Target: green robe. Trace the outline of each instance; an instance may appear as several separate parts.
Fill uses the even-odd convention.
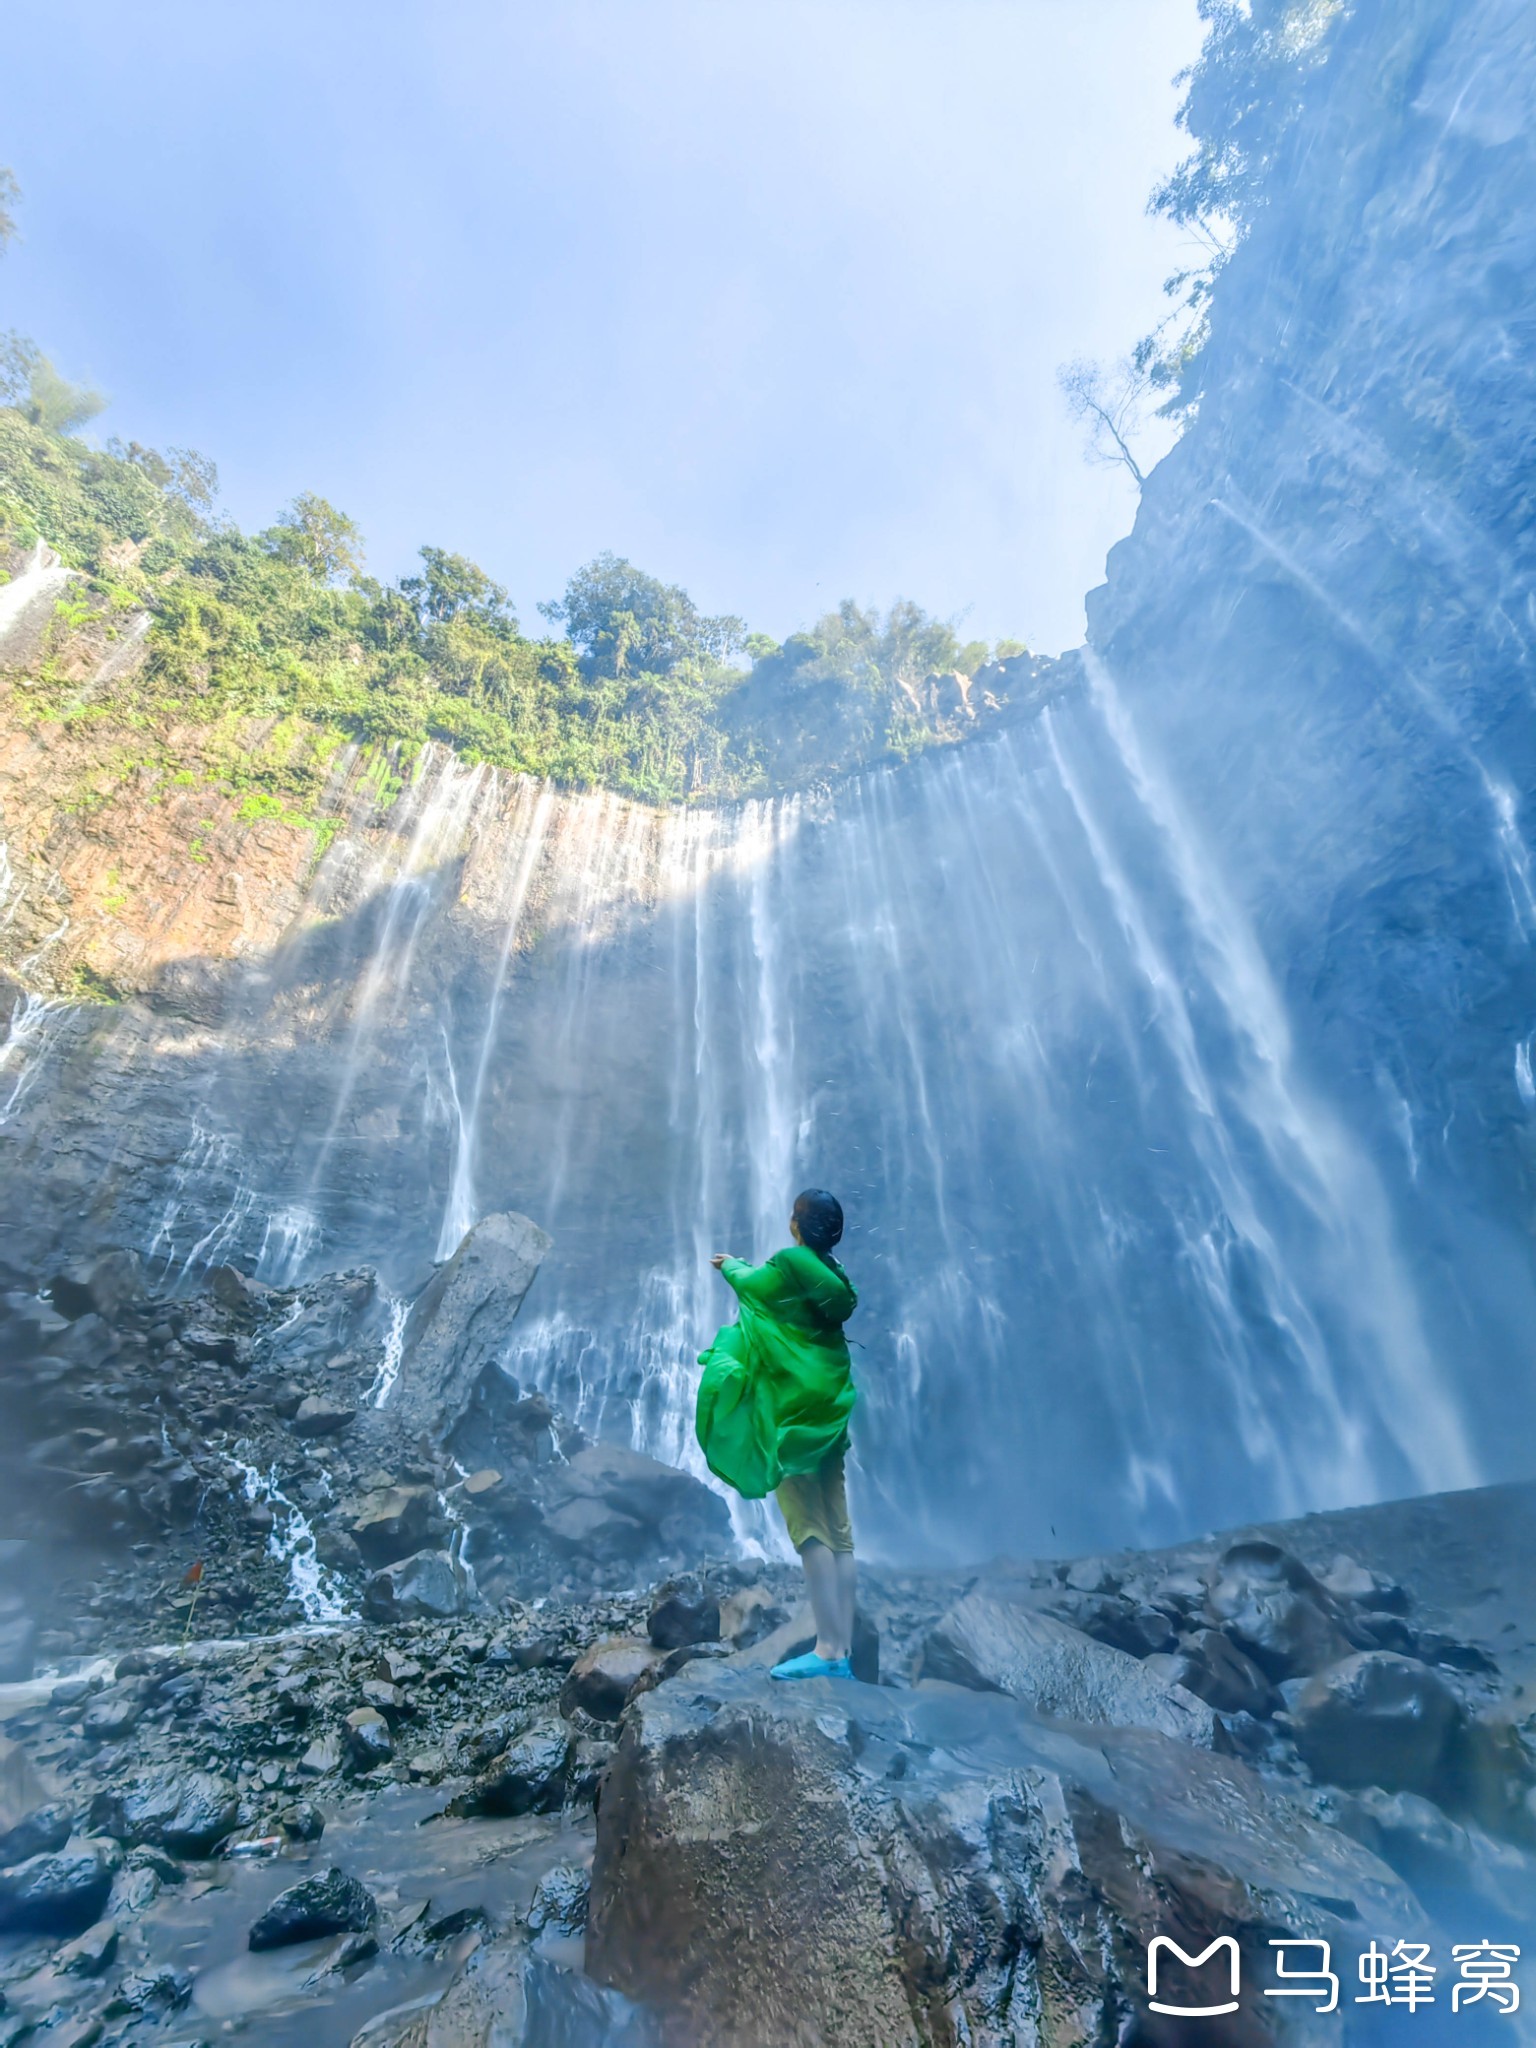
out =
[[[739,1299],[739,1321],[722,1328],[700,1361],[705,1368],[697,1399],[696,1433],[710,1470],[747,1498],[765,1498],[785,1477],[813,1472],[844,1443],[856,1396],[842,1327],[858,1302],[848,1277],[806,1247],[787,1246],[757,1268],[740,1259],[726,1259],[720,1271]]]

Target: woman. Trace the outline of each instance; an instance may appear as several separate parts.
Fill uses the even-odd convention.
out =
[[[837,1199],[823,1190],[806,1190],[796,1198],[789,1228],[794,1242],[757,1268],[731,1255],[715,1255],[711,1262],[739,1297],[739,1320],[722,1328],[700,1361],[705,1368],[698,1395],[696,1431],[709,1468],[748,1499],[775,1492],[792,1543],[801,1557],[817,1631],[814,1650],[773,1667],[773,1678],[849,1677],[855,1602],[855,1568],[844,1481],[848,1421],[856,1401],[843,1325],[858,1303],[855,1291],[832,1253],[843,1233],[843,1214]]]

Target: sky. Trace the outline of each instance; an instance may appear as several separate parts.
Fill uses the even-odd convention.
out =
[[[0,325],[33,336],[65,373],[110,395],[94,433],[201,450],[219,465],[224,509],[246,528],[265,526],[299,491],[317,490],[360,523],[372,574],[405,574],[423,542],[469,554],[507,587],[527,627],[581,563],[607,548],[779,638],[839,601],[912,598],[973,634],[1055,652],[1081,639],[1082,601],[1135,512],[1128,476],[1087,462],[1054,380],[1064,360],[1120,357],[1165,311],[1161,282],[1186,256],[1176,232],[1144,211],[1150,187],[1182,154],[1172,77],[1199,49],[1196,0],[269,0],[246,8],[169,0],[53,0],[10,17],[0,87],[0,156],[21,182],[20,237],[0,263]]]

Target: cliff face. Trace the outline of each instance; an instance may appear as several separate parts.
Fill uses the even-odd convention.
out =
[[[132,1244],[165,1286],[226,1259],[280,1282],[367,1260],[405,1297],[489,1210],[530,1214],[556,1241],[504,1361],[596,1432],[687,1456],[695,1355],[725,1310],[708,1254],[771,1250],[797,1186],[831,1184],[847,1200],[864,1346],[855,1507],[870,1541],[903,1556],[1094,1545],[1523,1471],[1536,1415],[1524,1354],[1536,1300],[1530,1251],[1536,903],[1525,832],[1535,756],[1531,532],[1532,65],[1515,6],[1418,1],[1342,17],[1256,228],[1220,280],[1202,414],[1159,471],[1091,609],[1091,646],[990,737],[820,793],[721,810],[653,811],[605,794],[571,797],[430,751],[394,787],[338,755],[319,832],[162,774],[67,810],[87,771],[16,720],[3,799],[30,976],[130,991],[119,1006],[22,1007],[1,1075],[5,1257],[35,1279],[62,1247]]]
[[[1111,554],[1108,584],[1090,599],[1090,638],[1158,757],[1173,769],[1205,885],[1237,904],[1288,1015],[1297,1070],[1342,1105],[1371,1149],[1412,1255],[1433,1349],[1453,1365],[1500,1470],[1528,1462],[1534,1412],[1528,1376],[1536,1100],[1529,1057],[1536,1007],[1532,876],[1536,526],[1536,354],[1532,350],[1536,95],[1528,10],[1507,0],[1460,5],[1359,5],[1343,22],[1274,182],[1274,201],[1219,283],[1201,416],[1150,480],[1133,535]]]

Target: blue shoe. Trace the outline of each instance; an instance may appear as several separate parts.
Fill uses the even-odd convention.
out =
[[[825,1677],[830,1678],[852,1678],[850,1658],[824,1659],[813,1651],[789,1659],[772,1668],[770,1675],[775,1680],[795,1680]]]

